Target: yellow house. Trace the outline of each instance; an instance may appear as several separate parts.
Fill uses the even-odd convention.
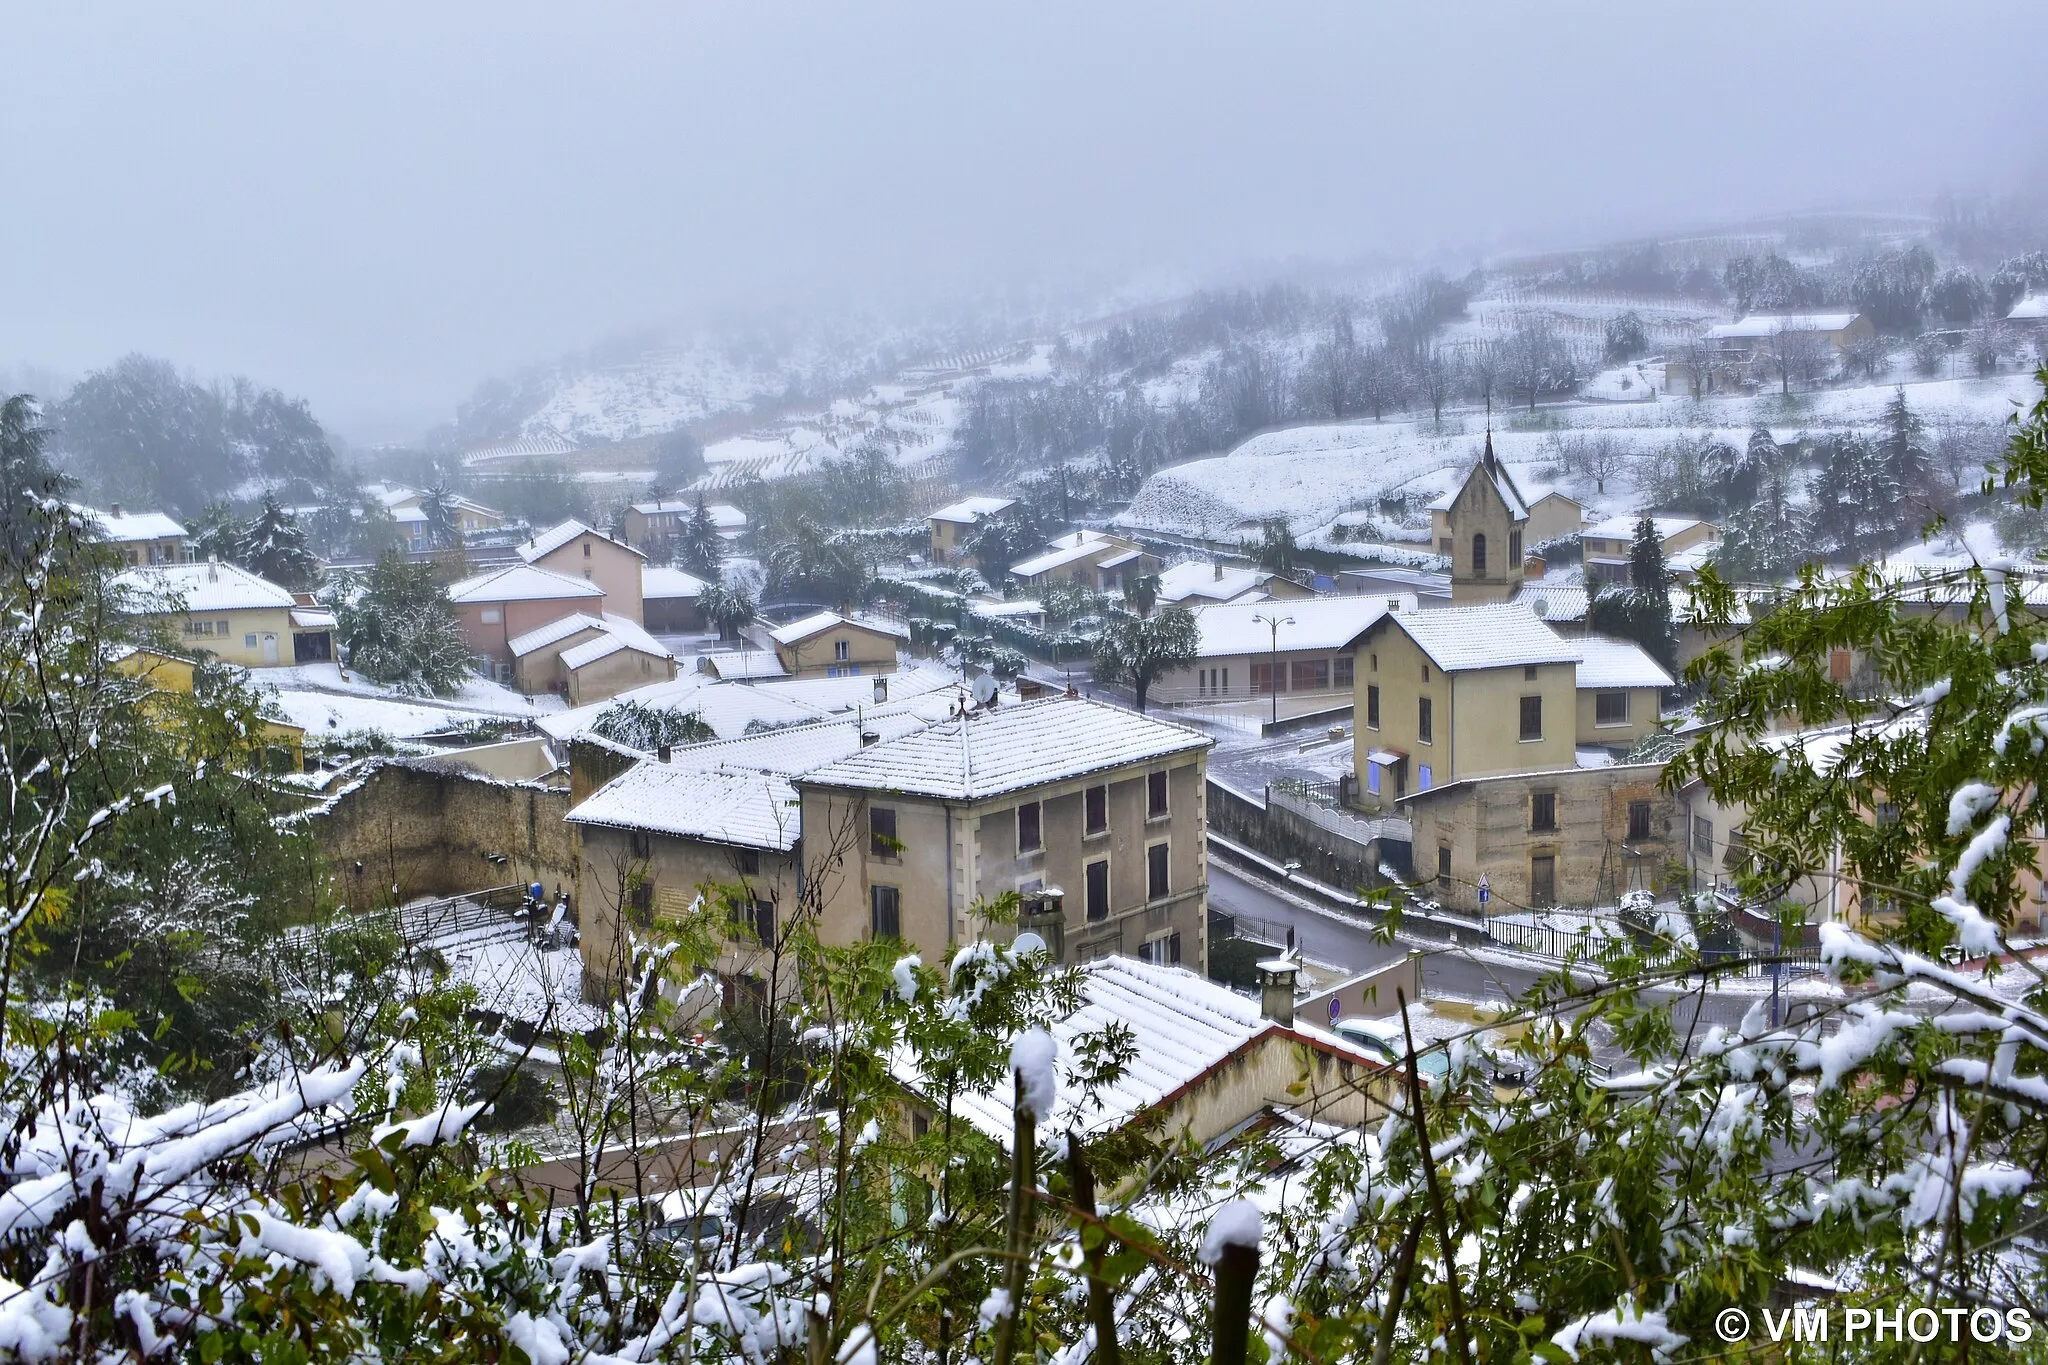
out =
[[[567,698],[573,707],[603,700],[631,688],[674,679],[677,668],[672,654],[637,624],[613,615],[581,613],[566,615],[511,639],[507,646],[513,657],[513,685],[528,695],[553,691]]]
[[[294,608],[300,605],[290,591],[236,565],[209,561],[205,563],[166,564],[130,569],[114,578],[115,587],[127,595],[130,614],[161,623],[184,647],[248,667],[289,665],[300,660],[298,655],[330,640],[331,624],[321,612],[304,615],[307,626],[294,621]],[[303,650],[297,642],[300,635],[308,638]]]
[[[998,514],[1016,505],[1016,499],[990,496],[977,496],[965,498],[934,511],[927,518],[930,534],[931,562],[941,565],[956,563],[965,558],[964,543],[981,520]]]
[[[1470,778],[1517,772],[1572,768],[1577,760],[1577,643],[1558,636],[1526,605],[1519,602],[1384,614],[1368,625],[1354,647],[1354,759],[1364,805],[1387,810],[1403,794]]]
[[[1585,575],[1588,585],[1609,582],[1625,584],[1636,530],[1641,516],[1619,516],[1609,518],[1588,527],[1581,533]],[[1695,518],[1656,516],[1651,518],[1667,562],[1685,552],[1699,550],[1719,540],[1718,528],[1714,524]]]
[[[877,622],[859,622],[831,612],[820,612],[771,631],[770,636],[778,660],[786,675],[793,678],[850,677],[896,671],[898,645],[903,638],[893,628]]]
[[[1577,742],[1582,746],[1627,750],[1659,727],[1662,692],[1675,686],[1674,680],[1647,652],[1633,642],[1586,636],[1573,642],[1581,653],[1577,671]]]
[[[187,529],[168,515],[158,512],[129,513],[118,502],[103,512],[87,507],[75,507],[100,533],[102,539],[115,548],[129,566],[138,566],[183,562],[186,558]]]
[[[156,691],[190,695],[195,690],[195,660],[145,647],[128,647],[113,658],[113,667],[119,671],[143,679]],[[287,722],[266,719],[261,723],[265,749],[271,766],[296,771],[304,767],[303,727]]]

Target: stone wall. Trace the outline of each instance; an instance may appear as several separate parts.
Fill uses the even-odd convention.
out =
[[[578,851],[574,828],[565,823],[570,793],[557,787],[489,778],[466,766],[438,758],[379,763],[328,802],[300,816],[319,843],[343,901],[386,902],[395,884],[400,901],[426,895],[451,895],[501,885],[542,881],[552,893],[557,884],[572,889],[577,881]]]

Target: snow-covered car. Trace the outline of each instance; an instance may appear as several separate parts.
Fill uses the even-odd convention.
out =
[[[1338,1019],[1331,1027],[1337,1035],[1380,1058],[1387,1066],[1404,1067],[1407,1054],[1405,1039],[1399,1021],[1355,1016]],[[1417,1052],[1417,1067],[1426,1083],[1432,1083],[1449,1072],[1449,1057],[1441,1046],[1425,1046]]]

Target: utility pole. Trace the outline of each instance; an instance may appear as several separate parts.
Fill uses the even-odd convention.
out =
[[[1280,675],[1278,670],[1277,649],[1277,632],[1281,625],[1296,624],[1292,616],[1280,617],[1257,612],[1252,619],[1269,625],[1271,633],[1271,661],[1269,675],[1269,689],[1272,699],[1272,727],[1277,729],[1277,707]]]

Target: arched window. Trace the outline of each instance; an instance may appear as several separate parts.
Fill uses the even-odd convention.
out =
[[[1487,574],[1487,544],[1486,537],[1482,532],[1472,536],[1472,549],[1473,577],[1484,578]]]

